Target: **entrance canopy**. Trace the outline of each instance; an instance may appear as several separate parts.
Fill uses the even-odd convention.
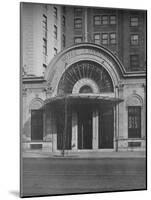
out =
[[[114,105],[123,101],[123,99],[112,97],[106,96],[102,96],[98,94],[67,94],[69,95],[57,96],[53,97],[45,100],[45,104],[65,104],[63,103],[68,102],[69,105],[84,104],[95,104],[110,105]]]

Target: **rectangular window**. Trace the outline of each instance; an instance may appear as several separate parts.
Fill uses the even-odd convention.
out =
[[[77,43],[81,43],[82,41],[82,37],[75,37],[74,40],[75,45]]]
[[[101,43],[104,45],[107,45],[108,43],[108,34],[106,33],[102,33]]]
[[[138,26],[138,17],[131,17],[130,20],[130,26],[135,26],[133,27]]]
[[[94,34],[94,43],[96,44],[100,44],[100,34]]]
[[[116,34],[114,33],[110,33],[110,44],[116,44]]]
[[[31,110],[31,140],[34,141],[32,140],[36,141],[43,140],[43,111],[41,110]]]
[[[102,24],[104,25],[108,24],[108,16],[102,16]]]
[[[62,19],[62,24],[64,28],[65,26],[65,16],[63,16]]]
[[[94,25],[101,25],[101,17],[99,16],[94,16]]]
[[[129,106],[128,109],[128,138],[141,138],[141,107],[139,106]]]
[[[43,15],[43,21],[42,19],[43,25],[43,27],[46,31],[47,29],[47,16],[45,15]]]
[[[54,37],[57,41],[57,27],[58,26],[54,25]]]
[[[57,55],[57,48],[54,48],[54,56]]]
[[[65,35],[62,35],[62,39],[63,49],[65,46],[66,40]]]
[[[82,8],[74,8],[74,15],[82,15]]]
[[[57,19],[58,16],[56,15],[58,15],[57,10],[56,6],[55,8],[54,6],[54,17]]]
[[[136,71],[139,70],[139,55],[130,55],[130,66],[132,71]]]
[[[46,15],[43,15],[42,25],[43,29],[43,38],[47,39],[47,19]]]
[[[82,19],[81,18],[78,18],[74,19],[74,28],[80,29],[81,27],[82,29]]]
[[[109,20],[111,21],[109,21],[110,23],[111,24],[113,25],[116,24],[116,17],[117,16],[114,15],[110,16]]]
[[[46,55],[47,55],[47,42],[46,38],[43,38],[43,54]]]
[[[139,36],[136,34],[132,34],[134,35],[131,35],[130,41],[131,45],[138,45],[139,43]]]

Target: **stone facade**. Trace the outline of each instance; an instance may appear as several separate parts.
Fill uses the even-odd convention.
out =
[[[146,40],[145,11],[126,11],[121,10],[86,8],[82,7],[80,13],[76,13],[74,7],[67,7],[64,11],[64,7],[60,6],[47,5],[31,6],[25,3],[23,15],[23,54],[22,67],[29,65],[27,70],[22,79],[22,133],[21,137],[22,143],[22,147],[24,151],[38,151],[54,153],[62,152],[59,141],[63,142],[64,130],[66,130],[65,140],[68,143],[66,148],[68,152],[95,151],[145,151],[146,147],[146,74],[145,70],[146,48]],[[48,35],[51,36],[48,40],[48,49],[47,62],[43,63],[42,43],[40,43],[43,34],[38,22],[45,13],[49,22]],[[129,122],[130,118],[128,115],[130,107],[135,107],[140,109],[140,121],[139,125],[141,134],[137,137],[129,137],[129,126],[138,126],[137,120],[133,117],[134,121]],[[116,33],[116,43],[113,45],[107,45],[95,44],[94,37],[95,34],[101,34],[104,32],[109,34],[113,32]],[[94,26],[94,16],[116,16],[116,24],[112,25]],[[37,139],[33,139],[32,132],[35,125],[35,120],[39,120],[39,118],[31,118],[35,115],[33,111],[42,111],[41,131],[36,129],[39,135]],[[136,53],[140,55],[140,60],[138,70],[132,71],[129,60],[130,55]],[[140,34],[140,40],[139,46],[132,47],[129,42],[131,34]],[[129,27],[129,21],[131,16],[139,16],[139,27]],[[66,108],[69,116],[66,117],[64,108],[60,102],[64,102],[66,95],[69,96],[69,104],[73,104]],[[81,29],[76,30],[74,26],[74,20],[81,17],[83,25]],[[51,28],[57,23],[58,31],[58,39],[55,43]],[[112,134],[107,133],[106,138],[110,144],[105,143],[103,147],[101,147],[104,136],[101,135],[104,130],[110,130]],[[90,101],[90,111],[89,113],[82,103],[81,98],[85,98],[85,104]],[[79,36],[83,38],[79,44],[74,44],[74,39]],[[83,121],[82,126],[79,119],[83,120],[85,118],[89,124],[89,131]],[[110,129],[107,129],[107,123],[102,124],[104,119],[111,121]],[[54,7],[57,8],[57,22],[52,15],[54,11]],[[90,139],[84,143],[83,138],[87,139],[85,132],[88,132]],[[61,52],[54,56],[54,47],[55,47]],[[62,46],[62,38],[63,34],[66,38],[64,46]],[[86,94],[81,93],[81,89],[86,86]],[[62,17],[65,17],[64,27],[62,27]],[[70,87],[70,93],[66,92],[65,87]],[[85,116],[80,110],[87,113],[90,117]],[[79,63],[85,67],[78,68]],[[59,88],[64,92],[59,94]],[[42,68],[43,64],[46,64],[46,68]],[[65,126],[67,120],[69,128]],[[51,47],[51,41],[54,41],[53,45]],[[62,130],[62,136],[58,135]],[[60,98],[65,98],[62,100],[57,100]],[[68,84],[65,86],[66,79]],[[32,30],[31,27],[37,27]],[[32,20],[28,20],[31,16]],[[127,34],[124,33],[127,29]],[[36,20],[37,24],[33,22]],[[38,43],[33,41],[39,41]],[[78,111],[74,108],[78,108]]]

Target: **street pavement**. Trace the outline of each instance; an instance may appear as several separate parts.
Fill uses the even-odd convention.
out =
[[[23,158],[22,167],[22,174],[23,172],[22,181],[22,195],[25,196],[51,195],[58,194],[62,194],[85,193],[94,192],[117,191],[129,190],[142,189],[146,189],[146,162],[145,158],[141,157],[137,158],[92,158],[80,158],[66,157],[62,159],[55,157],[53,158]]]

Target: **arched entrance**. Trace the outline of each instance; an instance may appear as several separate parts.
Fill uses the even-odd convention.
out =
[[[96,144],[98,150],[99,149],[107,148],[105,149],[113,148],[114,124],[114,117],[113,108],[114,104],[110,102],[102,101],[101,100],[97,101],[101,94],[111,94],[114,92],[113,85],[112,81],[108,73],[102,66],[97,63],[90,61],[84,60],[86,61],[80,61],[70,66],[63,74],[59,82],[58,87],[58,96],[64,96],[64,99],[68,97],[65,95],[73,95],[74,102],[71,103],[71,99],[66,99],[65,103],[67,104],[66,109],[68,110],[64,110],[66,105],[62,104],[62,109],[60,109],[60,113],[58,110],[57,125],[57,149],[63,149],[63,143],[65,143],[64,149],[72,149],[72,125],[73,121],[72,116],[73,112],[77,116],[76,120],[77,132],[76,131],[77,137],[77,149],[81,150],[88,149],[93,149]],[[96,143],[94,146],[94,137],[97,132]],[[65,125],[64,118],[65,113],[67,116],[66,124]],[[74,95],[78,95],[78,98],[76,100]],[[85,97],[84,102],[80,99]],[[63,135],[65,134],[65,141]],[[61,110],[63,111],[61,116]],[[64,132],[65,128],[66,129],[65,133]]]
[[[114,56],[110,52],[103,48],[96,45],[85,44],[83,45],[78,45],[68,49],[61,53],[51,62],[47,72],[46,77],[48,84],[52,86],[53,91],[47,102],[51,104],[55,108],[56,118],[56,127],[57,133],[56,138],[58,150],[66,149],[74,151],[85,150],[114,149],[114,142],[115,130],[114,126],[115,122],[115,105],[121,101],[118,96],[116,86],[120,79],[120,75],[122,72],[120,64]]]

